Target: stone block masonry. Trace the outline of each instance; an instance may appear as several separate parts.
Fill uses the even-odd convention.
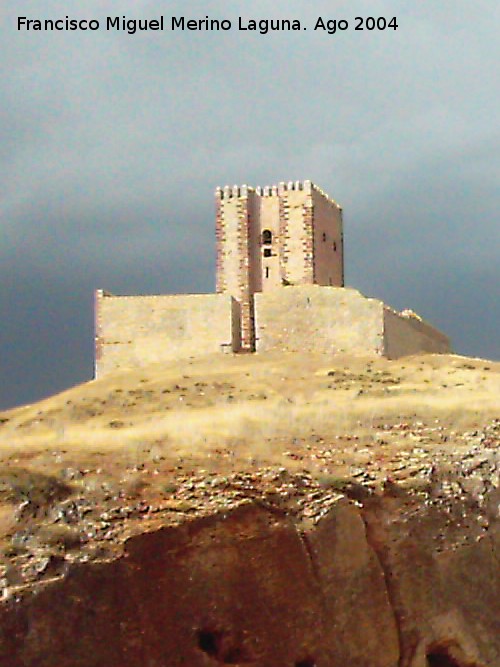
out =
[[[217,200],[217,215],[216,226],[217,248],[217,292],[231,294],[239,304],[241,321],[241,346],[243,350],[250,351],[254,350],[254,341],[255,337],[253,319],[253,288],[251,276],[250,247],[250,217],[249,210],[254,192],[246,187],[240,188],[236,187],[230,191],[226,190]]]
[[[338,288],[313,285],[304,285],[284,288],[278,292],[255,294],[256,328],[257,335],[256,348],[259,353],[275,349],[296,352],[320,352],[333,354],[341,352],[356,354],[375,354],[393,358],[425,352],[432,353],[447,353],[451,351],[449,339],[427,323],[413,317],[407,317],[387,307],[382,301],[366,297],[356,290],[348,288]]]
[[[144,367],[150,364],[215,353],[228,350],[232,352],[240,350],[240,335],[239,310],[233,298],[225,294],[117,297],[98,289],[96,293],[96,348],[95,373],[97,378],[113,371]]]
[[[298,352],[320,352],[333,354],[343,352],[358,354],[384,354],[383,321],[383,303],[375,299],[368,299],[356,290],[312,285],[283,287],[279,292],[262,293],[255,295],[257,339],[257,352],[264,352],[275,349]]]
[[[384,353],[389,359],[393,359],[423,352],[447,354],[451,351],[451,347],[449,338],[429,324],[413,314],[406,315],[396,312],[387,306],[384,306]]]

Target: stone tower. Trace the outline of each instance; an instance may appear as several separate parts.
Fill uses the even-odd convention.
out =
[[[312,284],[340,287],[344,285],[343,238],[342,209],[321,190],[309,181],[282,183],[276,186],[253,189],[247,186],[218,188],[216,192],[217,292],[230,294],[239,303],[241,323],[241,350],[251,351],[255,350],[255,336],[253,295],[258,292],[282,289],[289,285]]]

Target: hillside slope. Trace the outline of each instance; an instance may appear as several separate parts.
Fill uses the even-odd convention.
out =
[[[500,405],[500,363],[451,356],[422,356],[389,361],[383,359],[272,354],[264,356],[222,356],[119,374],[76,387],[34,405],[0,413],[0,538],[3,598],[1,610],[0,666],[105,665],[207,665],[226,664],[332,666],[498,667],[500,663],[498,539]]]

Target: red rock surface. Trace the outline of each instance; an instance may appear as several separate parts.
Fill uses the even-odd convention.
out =
[[[499,617],[498,564],[493,533],[463,544],[450,534],[442,547],[443,512],[427,509],[413,499],[396,499],[387,495],[366,501],[364,508],[340,495],[318,522],[298,522],[277,509],[248,501],[233,509],[134,536],[126,542],[123,554],[110,561],[73,565],[64,577],[17,592],[1,609],[0,665],[7,667],[136,667],[234,665],[316,667],[420,667],[429,666],[495,667],[499,664]]]

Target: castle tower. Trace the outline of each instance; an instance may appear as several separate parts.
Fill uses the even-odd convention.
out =
[[[288,285],[311,284],[342,287],[344,282],[343,237],[342,211],[339,205],[309,181],[284,183],[275,186],[254,189],[247,186],[218,188],[216,192],[217,292],[231,294],[240,305],[241,329],[241,348],[249,352],[255,349],[253,293],[285,288]]]

